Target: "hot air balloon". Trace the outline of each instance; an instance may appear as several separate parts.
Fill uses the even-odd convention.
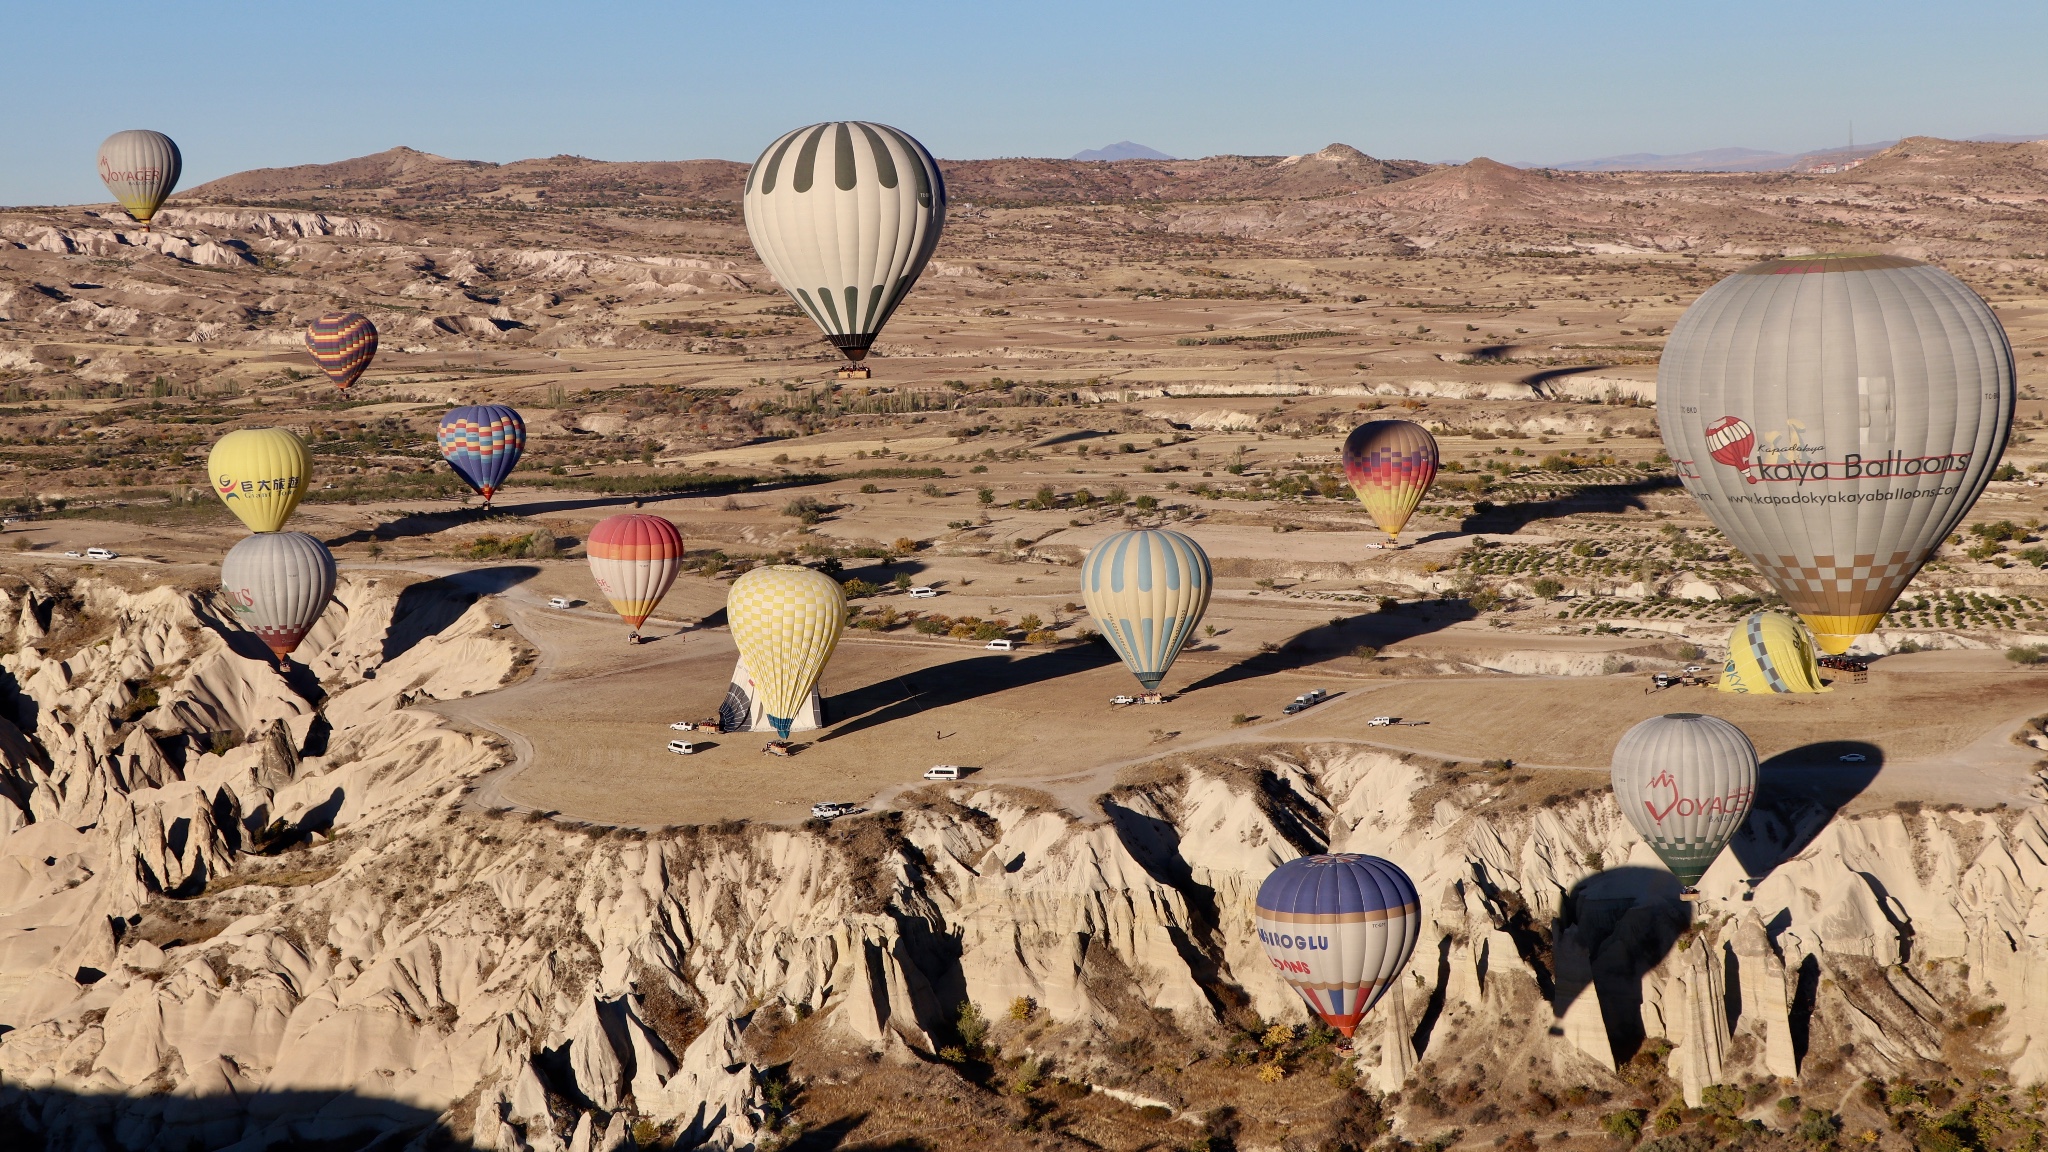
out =
[[[1665,445],[1684,483],[1718,527],[1805,621],[1823,651],[1839,654],[1876,623],[1970,508],[1996,467],[2009,435],[2016,394],[2014,361],[2002,327],[1991,309],[1964,284],[1938,268],[1902,257],[1833,255],[1771,260],[1743,269],[1709,289],[1680,318],[1667,342],[1658,375],[1658,413]]]
[[[217,441],[209,453],[208,468],[214,491],[252,532],[271,533],[279,531],[301,500],[310,477],[311,461],[307,447],[294,433],[277,427],[234,430]]]
[[[345,390],[365,372],[378,350],[378,333],[371,321],[358,313],[335,312],[322,315],[310,324],[304,336],[307,348],[320,367],[338,387]]]
[[[1813,644],[1798,621],[1778,612],[1756,611],[1737,624],[1729,637],[1729,657],[1717,686],[1722,691],[1737,693],[1816,693],[1832,691],[1822,683]]]
[[[1084,600],[1098,627],[1145,689],[1156,690],[1206,610],[1214,582],[1210,562],[1201,547],[1188,536],[1168,530],[1135,530],[1112,533],[1089,552],[1082,576]]]
[[[228,552],[222,563],[222,584],[239,623],[257,634],[281,662],[285,660],[319,619],[333,593],[337,579],[335,563],[327,548],[314,536],[297,532],[268,532],[245,537]]]
[[[685,551],[682,537],[672,523],[660,516],[641,514],[619,514],[596,523],[585,543],[594,580],[632,631],[628,638],[637,642],[639,629],[675,581]]]
[[[1354,492],[1381,529],[1394,542],[1435,478],[1439,460],[1438,445],[1429,430],[1405,419],[1368,422],[1355,428],[1347,437],[1342,452],[1343,467]]]
[[[487,507],[493,495],[516,466],[525,446],[526,434],[523,420],[515,409],[502,405],[490,404],[458,407],[446,414],[439,423],[438,439],[441,452],[458,476],[482,497]]]
[[[827,122],[791,131],[770,144],[750,171],[743,201],[746,228],[763,263],[837,348],[866,376],[862,362],[884,324],[915,282],[935,248],[943,226],[946,204],[945,186],[936,162],[917,140],[890,126],[863,122]]]
[[[147,231],[156,212],[175,187],[181,174],[182,158],[176,144],[165,134],[147,130],[126,130],[111,135],[100,145],[97,161],[99,175],[119,204]]]
[[[1369,855],[1346,853],[1300,857],[1280,866],[1262,883],[1256,899],[1255,919],[1258,937],[1276,971],[1326,1023],[1350,1038],[1364,1015],[1392,986],[1414,951],[1421,929],[1420,899],[1410,878],[1392,862]]]
[[[793,720],[811,693],[840,636],[847,614],[844,594],[838,583],[819,571],[798,565],[774,565],[751,570],[734,581],[728,596],[728,620],[741,657],[753,675],[759,697],[778,736],[787,740]]]
[[[1692,713],[1673,713],[1644,720],[1624,733],[1612,756],[1612,788],[1622,812],[1689,893],[1742,824],[1752,804],[1758,776],[1758,758],[1752,743],[1738,727],[1720,718]]]

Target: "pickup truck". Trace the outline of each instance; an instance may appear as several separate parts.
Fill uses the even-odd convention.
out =
[[[813,818],[829,820],[856,812],[856,804],[841,802],[823,802],[812,805],[811,814]]]

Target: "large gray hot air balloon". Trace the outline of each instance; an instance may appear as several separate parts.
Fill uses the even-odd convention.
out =
[[[239,622],[258,635],[281,661],[288,657],[318,620],[332,596],[337,578],[335,562],[326,547],[314,536],[296,532],[255,533],[230,549],[222,564],[222,584]]]
[[[1715,717],[1691,713],[1672,713],[1642,721],[1623,735],[1612,756],[1612,788],[1623,814],[1689,892],[1739,828],[1752,805],[1758,776],[1758,757],[1748,737],[1733,724]]]
[[[1739,271],[1705,292],[1674,326],[1658,373],[1658,414],[1665,445],[1690,493],[1808,625],[1823,650],[1838,654],[1873,627],[1982,491],[2007,442],[2015,400],[2015,365],[2003,329],[1990,308],[1965,285],[1939,268],[1895,256],[1818,256],[1767,261]]]
[[[99,175],[119,204],[148,232],[154,214],[175,187],[181,174],[182,158],[176,144],[163,133],[146,130],[126,130],[111,135],[100,146],[97,163]]]
[[[945,220],[945,185],[935,160],[913,137],[889,126],[864,122],[828,122],[794,130],[771,143],[751,169],[742,204],[749,236],[764,264],[838,349],[855,364],[863,360],[885,322],[910,289],[936,247]]]

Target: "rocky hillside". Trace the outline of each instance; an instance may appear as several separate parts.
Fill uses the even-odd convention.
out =
[[[855,1146],[1363,1148],[1391,1127],[1415,1141],[1438,1131],[1612,1147],[1610,1133],[1742,1134],[1761,1147],[1808,1130],[1894,1149],[1963,1108],[1988,1130],[2023,1111],[2008,1086],[2048,1080],[2048,827],[2041,810],[1836,812],[1843,798],[1774,792],[1694,904],[1683,904],[1600,790],[1570,790],[1541,777],[1344,748],[1281,747],[1157,765],[1076,815],[1028,793],[952,785],[832,826],[730,826],[627,832],[470,810],[465,794],[506,757],[494,739],[462,731],[436,708],[522,675],[530,655],[461,580],[351,574],[292,676],[276,673],[206,591],[80,583],[11,587],[0,602],[0,795],[0,1131],[11,1148],[439,1147],[461,1142],[497,1149]],[[1270,973],[1252,933],[1251,895],[1277,862],[1327,847],[1395,858],[1417,879],[1429,922],[1408,977],[1342,1054]]]

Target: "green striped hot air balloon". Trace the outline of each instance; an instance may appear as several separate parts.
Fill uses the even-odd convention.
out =
[[[1168,530],[1136,530],[1115,532],[1091,550],[1083,569],[1083,598],[1098,627],[1145,689],[1156,691],[1185,643],[1192,636],[1207,607],[1213,585],[1212,567],[1202,548],[1188,536]]]

